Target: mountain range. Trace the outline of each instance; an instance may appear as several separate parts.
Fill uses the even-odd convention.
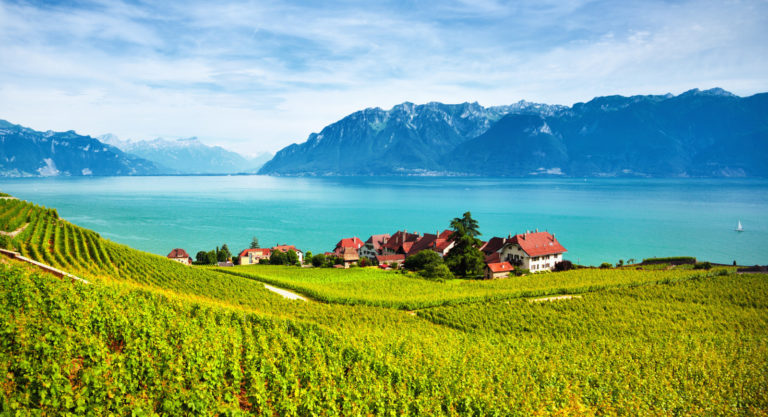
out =
[[[195,137],[172,140],[159,138],[151,140],[141,140],[137,141],[121,140],[113,134],[98,136],[99,141],[110,144],[126,152],[154,162],[158,165],[167,168],[168,172],[187,174],[219,174],[254,173],[273,156],[267,153],[263,153],[253,158],[248,158],[218,146],[209,146],[202,143]]]
[[[160,138],[148,141],[138,141],[122,140],[110,134],[96,138],[80,135],[72,131],[63,132],[39,131],[0,120],[0,177],[63,176],[111,176],[144,175],[213,174],[255,173],[271,155],[262,154],[254,158],[247,158],[217,146],[208,146],[193,138],[171,141]]]
[[[702,177],[768,177],[768,166],[764,162],[768,152],[768,94],[764,93],[742,98],[718,88],[703,91],[695,89],[679,95],[615,96],[598,97],[586,103],[577,103],[570,107],[520,102],[512,106],[484,107],[474,102],[452,105],[437,103],[418,105],[403,103],[387,111],[376,107],[354,113],[310,136],[305,143],[291,145],[281,150],[258,173],[270,175],[472,175],[477,176]]]
[[[163,169],[152,162],[126,153],[115,147],[88,136],[77,135],[74,131],[60,132],[42,132],[0,120],[0,176],[20,177],[39,176],[90,176],[156,175],[163,173]]]

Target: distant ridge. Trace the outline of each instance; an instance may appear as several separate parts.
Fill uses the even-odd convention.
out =
[[[42,132],[0,120],[0,177],[61,176],[113,176],[136,175],[153,175],[162,173],[163,169],[152,162],[123,152],[117,148],[88,136],[77,135],[74,131],[60,132]]]
[[[136,141],[122,140],[110,134],[98,137],[103,141],[117,147],[126,152],[154,162],[159,165],[166,167],[171,171],[184,174],[219,174],[254,173],[270,158],[272,154],[262,154],[255,158],[247,158],[237,153],[218,146],[209,146],[202,143],[195,137],[170,140],[160,138]]]
[[[578,103],[570,107],[520,102],[514,105],[485,108],[476,103],[452,105],[437,103],[418,105],[404,103],[386,111],[376,108],[356,112],[310,136],[306,142],[281,149],[258,173],[272,175],[425,175],[626,177],[768,177],[768,165],[764,163],[768,150],[768,94],[764,93],[743,98],[719,88],[708,90],[694,89],[678,95],[613,96],[597,97],[586,103]]]

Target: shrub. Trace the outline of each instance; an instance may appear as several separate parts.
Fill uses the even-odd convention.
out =
[[[311,257],[311,264],[315,267],[319,267],[323,266],[326,261],[326,256],[323,254],[317,254]]]
[[[693,269],[701,269],[708,270],[712,268],[712,266],[710,262],[698,262],[694,265]]]
[[[606,262],[605,262],[600,265],[601,270],[602,269],[609,269],[613,266],[610,263]]]
[[[442,263],[433,262],[426,265],[420,273],[421,276],[427,279],[439,281],[442,281],[455,278],[454,276],[446,265]]]
[[[558,272],[567,271],[573,269],[573,265],[571,261],[565,260],[558,262],[555,265],[554,270]]]
[[[403,268],[413,271],[418,271],[423,269],[429,264],[433,263],[438,264],[442,264],[443,260],[438,253],[431,250],[423,250],[405,259],[403,263]]]

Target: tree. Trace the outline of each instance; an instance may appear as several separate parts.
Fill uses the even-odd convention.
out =
[[[310,264],[312,259],[313,255],[311,251],[307,251],[304,257],[304,263],[306,264]]]
[[[222,249],[217,249],[217,258],[218,262],[224,262],[228,260],[228,259],[232,257],[232,255],[226,244],[223,244],[221,248]]]
[[[478,248],[480,241],[477,237],[481,234],[478,230],[478,222],[472,218],[470,212],[465,212],[461,218],[454,218],[450,224],[453,231],[450,238],[454,243],[454,246],[445,257],[445,263],[452,272],[456,275],[466,277],[473,277],[481,274],[484,264],[484,255]]]
[[[427,279],[441,281],[454,278],[453,274],[445,264],[441,262],[439,263],[434,262],[426,264],[424,268],[420,273],[421,276]]]
[[[250,248],[253,249],[259,249],[260,247],[258,238],[255,236],[253,236],[250,244]]]
[[[320,267],[324,265],[326,261],[326,258],[324,254],[316,254],[311,258],[311,262],[314,267]]]
[[[433,263],[442,264],[443,260],[438,253],[431,250],[423,250],[405,259],[403,263],[404,268],[413,271],[418,271],[424,269],[427,264]]]
[[[270,259],[269,263],[273,265],[282,265],[286,263],[287,262],[287,258],[285,253],[279,250],[275,250],[271,252]]]
[[[293,250],[289,250],[285,255],[286,255],[285,259],[286,261],[285,263],[289,265],[296,265],[298,262],[298,257],[297,253]]]
[[[558,272],[563,271],[567,271],[573,269],[573,265],[571,261],[567,260],[565,260],[555,263],[554,270]]]
[[[212,250],[212,251],[207,252],[207,257],[208,259],[206,263],[207,264],[213,265],[217,263],[217,252]]]
[[[203,251],[199,251],[196,255],[196,263],[201,264],[207,264],[209,263],[208,254],[207,252]]]

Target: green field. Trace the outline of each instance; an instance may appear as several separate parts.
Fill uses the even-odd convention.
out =
[[[92,280],[89,286],[41,273],[33,266],[0,258],[0,415],[258,415],[291,416],[443,415],[502,416],[635,416],[768,415],[768,275],[738,275],[727,269],[709,272],[685,270],[582,270],[492,281],[432,282],[401,274],[370,269],[306,269],[270,266],[232,268],[233,276],[212,268],[190,267],[104,240],[94,233],[57,218],[54,212],[25,203],[0,200],[0,224],[5,231],[29,220],[30,226],[7,244],[30,256]],[[264,289],[259,280],[301,292],[317,300],[290,302]],[[582,298],[532,304],[526,296],[577,292]],[[399,310],[419,307],[416,313]]]
[[[230,268],[219,268],[213,269],[224,274],[246,277],[293,290],[316,299],[332,303],[368,305],[412,310],[435,306],[482,302],[514,298],[542,296],[560,294],[575,294],[603,289],[679,281],[724,272],[720,270],[710,272],[683,270],[660,270],[650,271],[631,269],[587,269],[556,273],[537,274],[498,280],[469,280],[457,279],[441,282],[422,279],[416,274],[406,274],[374,268],[354,268],[344,271],[326,268],[301,268],[271,265],[250,265]]]

